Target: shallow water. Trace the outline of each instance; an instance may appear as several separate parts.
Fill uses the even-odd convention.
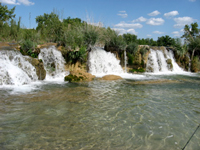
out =
[[[45,82],[39,84],[29,92],[23,93],[15,92],[11,89],[0,88],[0,149],[94,149],[115,149],[126,150],[124,149],[149,150],[182,149],[200,122],[200,76],[167,75],[169,76],[158,75],[147,80],[135,80],[125,79],[117,81],[102,81],[96,80],[86,83],[63,83],[61,84]],[[194,136],[186,148],[186,150],[198,150],[200,147],[200,128]]]

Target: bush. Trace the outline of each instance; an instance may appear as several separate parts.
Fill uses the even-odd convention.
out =
[[[148,50],[148,48],[147,47],[143,47],[140,49],[140,53],[143,57],[145,55]]]
[[[135,55],[137,53],[138,49],[138,44],[136,43],[130,43],[127,47],[126,49],[128,53],[129,51],[130,54],[134,54]]]
[[[123,39],[122,36],[118,36],[117,34],[115,35],[113,35],[110,40],[111,41],[106,41],[106,45],[105,46],[107,50],[107,47],[112,47],[119,51],[120,50],[125,50],[126,48],[126,43]]]
[[[84,41],[87,47],[94,46],[98,38],[98,33],[94,30],[91,30],[84,32]]]
[[[20,50],[22,54],[31,56],[31,57],[35,58],[39,55],[36,53],[32,51],[34,51],[36,46],[38,45],[30,40],[26,40],[24,41],[20,44],[21,46],[21,50]]]
[[[130,69],[129,72],[135,73],[133,72],[138,72],[142,73],[146,71],[145,70],[144,68],[140,68],[136,69]]]
[[[21,49],[25,52],[29,52],[27,51],[31,50],[35,49],[36,45],[35,43],[30,40],[26,40],[21,43]]]
[[[128,61],[128,65],[133,65],[134,58],[133,55],[132,55],[129,53],[127,53]]]
[[[82,63],[86,62],[87,54],[87,52],[86,47],[82,46],[79,50],[63,50],[62,53],[67,62],[74,64],[78,61]]]
[[[192,60],[191,67],[191,71],[194,72],[198,72],[200,69],[200,64],[198,56],[194,57],[194,59]]]

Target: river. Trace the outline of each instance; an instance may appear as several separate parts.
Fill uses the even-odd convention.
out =
[[[0,90],[0,149],[56,149],[93,149],[98,150],[107,149],[154,150],[177,149],[183,148],[200,122],[200,74],[182,75],[159,75],[143,74],[147,79],[124,79],[116,81],[104,81],[96,79],[90,82],[76,83],[41,81],[33,84],[10,88],[2,87]],[[198,150],[200,147],[200,130],[198,130],[187,146],[185,150]]]

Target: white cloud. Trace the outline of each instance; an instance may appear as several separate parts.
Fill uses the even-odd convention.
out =
[[[148,14],[150,16],[156,16],[160,14],[160,12],[156,10]]]
[[[126,33],[128,32],[124,29],[120,28],[111,28],[121,35],[122,35]]]
[[[197,0],[188,0],[191,2],[195,2]]]
[[[171,33],[176,37],[180,37],[180,32],[179,31],[175,31]]]
[[[179,31],[175,31],[173,32],[171,33],[173,34],[179,34]]]
[[[181,29],[180,32],[184,32],[184,29]]]
[[[184,31],[184,29],[179,30],[181,31],[175,31],[171,33],[176,37],[181,37],[179,36],[183,35]]]
[[[174,21],[177,23],[173,26],[176,28],[180,28],[186,25],[187,23],[188,25],[194,22],[196,20],[190,17],[177,17],[179,18],[174,18]]]
[[[134,29],[137,28],[142,28],[143,26],[143,25],[139,23],[135,23],[134,25],[134,23],[130,24],[123,22],[121,22],[117,24],[116,23],[115,27],[120,28],[130,28],[128,29],[132,28]]]
[[[21,4],[29,6],[30,5],[34,5],[34,3],[29,1],[30,0],[0,0],[0,2],[5,3],[3,4],[17,5],[21,5]]]
[[[144,22],[148,20],[142,16],[137,19],[132,21],[133,22]]]
[[[18,0],[19,3],[29,6],[30,5],[34,5],[34,3],[29,1],[30,0]]]
[[[119,11],[119,13],[126,13],[126,11]]]
[[[127,33],[134,34],[136,35],[138,33],[133,29],[129,29],[128,28]]]
[[[128,30],[121,28],[111,28],[114,30],[119,34],[122,35],[128,33],[137,35],[137,32],[133,29],[128,29]]]
[[[119,11],[119,14],[116,14],[122,17],[123,18],[124,18],[128,17],[128,13],[127,15],[126,11]]]
[[[2,2],[4,4],[19,5],[21,5],[15,1],[17,0],[0,0],[0,2]]]
[[[164,32],[156,31],[152,32],[155,34],[164,34]]]
[[[172,12],[165,13],[164,16],[168,18],[168,17],[172,17],[178,15],[179,14],[178,11],[170,11]]]
[[[147,34],[147,37],[151,37],[153,35]]]
[[[151,18],[147,20],[146,24],[152,25],[156,26],[154,25],[162,25],[165,21],[161,18]]]
[[[93,23],[89,22],[86,23],[90,24],[94,26],[101,27],[103,27],[104,26],[102,22]]]

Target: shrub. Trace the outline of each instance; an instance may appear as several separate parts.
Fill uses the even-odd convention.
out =
[[[94,30],[93,27],[91,27],[87,29],[84,33],[84,41],[85,45],[89,48],[90,46],[94,46],[97,41],[98,37],[98,35],[97,31]]]
[[[133,72],[138,72],[142,73],[146,71],[145,70],[144,68],[140,68],[136,69],[130,69],[129,72],[135,73]]]
[[[20,50],[22,54],[31,56],[31,57],[35,58],[39,55],[38,54],[34,52],[35,48],[37,44],[33,42],[30,40],[26,40],[24,41],[20,44],[21,46],[21,50]]]
[[[127,47],[126,49],[128,53],[129,51],[130,54],[134,54],[135,55],[137,53],[138,49],[138,44],[136,43],[130,43]]]
[[[200,69],[200,65],[198,56],[194,57],[194,59],[192,60],[191,67],[191,71],[194,72],[198,72]]]
[[[133,55],[132,55],[129,53],[127,53],[128,61],[128,65],[133,65],[133,61],[134,59]]]

